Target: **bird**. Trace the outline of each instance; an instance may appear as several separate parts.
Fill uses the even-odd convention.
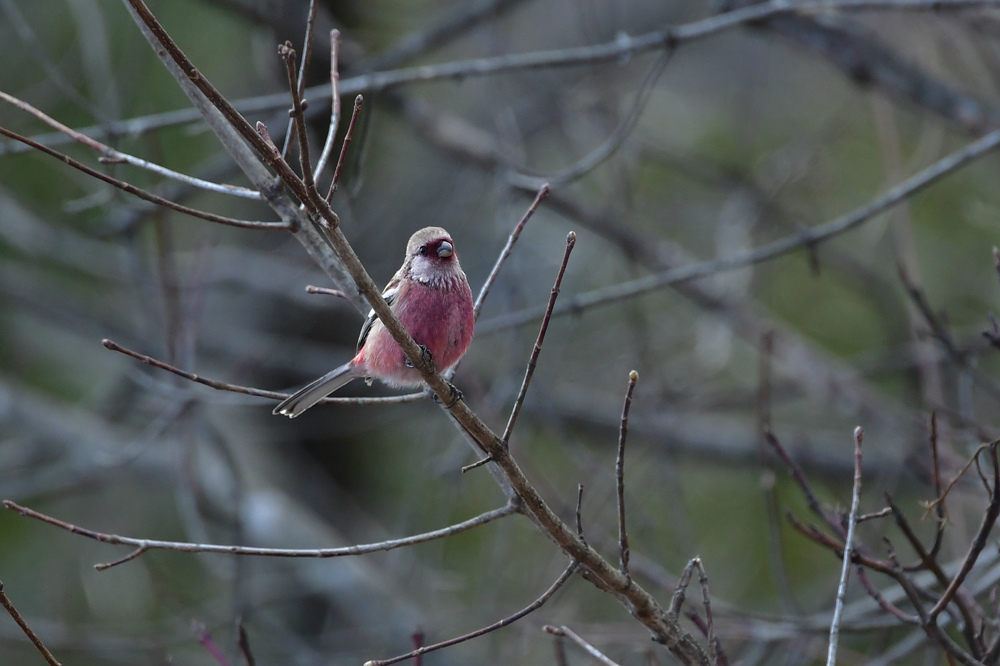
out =
[[[426,227],[415,232],[409,239],[403,264],[387,284],[382,295],[403,326],[431,359],[440,373],[449,370],[459,362],[472,342],[475,320],[472,293],[450,234],[441,227]],[[354,379],[363,378],[370,385],[374,378],[393,388],[417,387],[423,384],[422,378],[372,309],[361,328],[356,354],[351,360],[314,381],[284,400],[273,410],[273,414],[295,418]]]

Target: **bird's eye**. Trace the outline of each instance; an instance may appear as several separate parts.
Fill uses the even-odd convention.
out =
[[[419,254],[422,256],[426,256],[428,252],[428,250],[427,246],[421,246],[419,249]]]

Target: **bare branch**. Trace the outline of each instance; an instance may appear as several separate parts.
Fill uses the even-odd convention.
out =
[[[587,641],[565,626],[556,627],[551,625],[544,625],[543,630],[548,633],[560,637],[565,637],[571,640],[586,651],[592,657],[606,666],[618,666],[618,664],[609,658]]]
[[[188,372],[147,355],[128,349],[109,339],[105,339],[101,341],[105,348],[124,354],[151,366],[171,373],[193,382],[218,390],[281,401],[287,398],[290,394],[236,385],[206,378],[194,373]],[[331,396],[324,398],[321,404],[376,405],[394,404],[419,401],[429,397],[425,391],[397,396],[373,397],[339,397]]]
[[[360,94],[356,96],[352,113],[351,119],[349,123],[334,172],[331,184],[325,198],[328,203],[331,200],[333,195],[336,191],[338,186],[341,173],[347,152],[353,137],[353,133],[363,105],[363,98]]]
[[[836,660],[841,620],[851,564],[851,553],[853,548],[855,532],[859,510],[862,479],[862,453],[863,431],[859,425],[854,431],[854,458],[855,466],[851,508],[849,514],[840,581],[838,585],[833,616],[831,622],[827,666],[836,666]]]
[[[561,284],[568,262],[571,253],[576,243],[576,233],[571,231],[567,236],[566,247],[546,309],[546,314],[543,318],[542,323],[526,368],[525,375],[502,438],[503,444],[507,445],[523,403],[542,348],[550,317],[561,288]]]
[[[53,655],[45,645],[38,635],[33,631],[17,610],[13,603],[6,594],[3,582],[0,580],[0,603],[7,612],[18,625],[45,660],[51,666],[61,666],[60,662]]]
[[[510,234],[506,243],[478,294],[474,306],[474,316],[477,321],[484,302],[503,265],[506,261],[525,226],[544,199],[548,197],[551,188],[545,183],[539,187],[534,200]]]
[[[249,556],[295,558],[329,558],[362,555],[414,545],[458,534],[517,512],[517,507],[511,504],[486,512],[468,520],[439,529],[403,538],[368,544],[361,544],[337,548],[293,549],[241,546],[168,541],[127,537],[95,531],[72,524],[22,506],[10,500],[4,500],[4,506],[24,516],[44,522],[69,532],[108,544],[134,546],[141,551],[111,563],[95,566],[99,571],[129,561],[149,550],[168,550],[187,553],[210,553]]]
[[[667,286],[717,274],[769,260],[801,248],[814,246],[852,229],[901,202],[950,173],[995,149],[1000,143],[1000,130],[996,130],[943,158],[857,209],[831,221],[753,249],[678,268],[574,296],[553,310],[553,316],[560,316],[629,298]],[[504,328],[519,326],[537,319],[545,313],[538,308],[528,308],[481,324],[477,330],[480,335]]]
[[[63,124],[21,99],[0,91],[0,99],[28,113],[79,143],[100,153],[102,163],[124,163],[145,169],[160,176],[174,180],[196,188],[237,197],[263,201],[263,196],[257,191],[239,186],[215,183],[187,175],[117,150]]]
[[[638,371],[632,370],[629,374],[629,381],[622,411],[615,471],[618,518],[619,550],[620,571],[630,580],[628,565],[630,553],[626,525],[624,491],[624,467],[625,447],[628,430],[628,418],[632,400],[633,392],[638,380]]]
[[[340,32],[335,29],[330,31],[331,59],[330,69],[331,83],[331,114],[328,126],[328,131],[315,172],[316,180],[320,179],[332,152],[339,124],[341,108],[339,62]]]
[[[426,653],[455,645],[478,637],[507,626],[533,612],[546,603],[571,576],[576,569],[577,563],[573,561],[563,572],[551,586],[539,597],[533,602],[521,610],[490,625],[458,637],[427,646],[423,646],[405,654],[383,660],[376,660],[365,662],[365,666],[384,666],[408,659],[421,656]]]
[[[0,134],[30,146],[37,150],[53,157],[91,177],[111,185],[148,202],[194,217],[223,225],[256,230],[286,230],[290,227],[284,222],[256,221],[241,220],[205,212],[176,203],[91,168],[64,154],[0,126]]]

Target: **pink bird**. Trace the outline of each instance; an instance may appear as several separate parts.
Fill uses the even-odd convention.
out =
[[[430,354],[438,371],[444,372],[457,364],[469,348],[473,336],[474,318],[472,294],[465,274],[460,265],[453,241],[447,231],[439,227],[427,227],[413,234],[407,245],[404,263],[386,286],[382,295],[394,313],[416,342]],[[423,382],[420,374],[407,357],[372,310],[361,328],[355,358],[311,383],[279,404],[272,412],[294,418],[354,379],[363,378],[369,383],[374,379],[396,388],[421,386]]]

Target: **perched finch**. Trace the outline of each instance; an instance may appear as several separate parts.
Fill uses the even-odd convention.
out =
[[[473,337],[474,321],[472,294],[465,274],[460,265],[453,241],[447,231],[438,227],[427,227],[414,233],[407,244],[405,261],[386,286],[382,294],[393,312],[415,341],[429,353],[438,370],[444,372],[457,364],[467,350]],[[377,379],[393,387],[416,387],[424,382],[419,373],[372,310],[361,328],[356,355],[350,361],[311,383],[279,404],[272,412],[294,418],[327,396],[356,378]]]

